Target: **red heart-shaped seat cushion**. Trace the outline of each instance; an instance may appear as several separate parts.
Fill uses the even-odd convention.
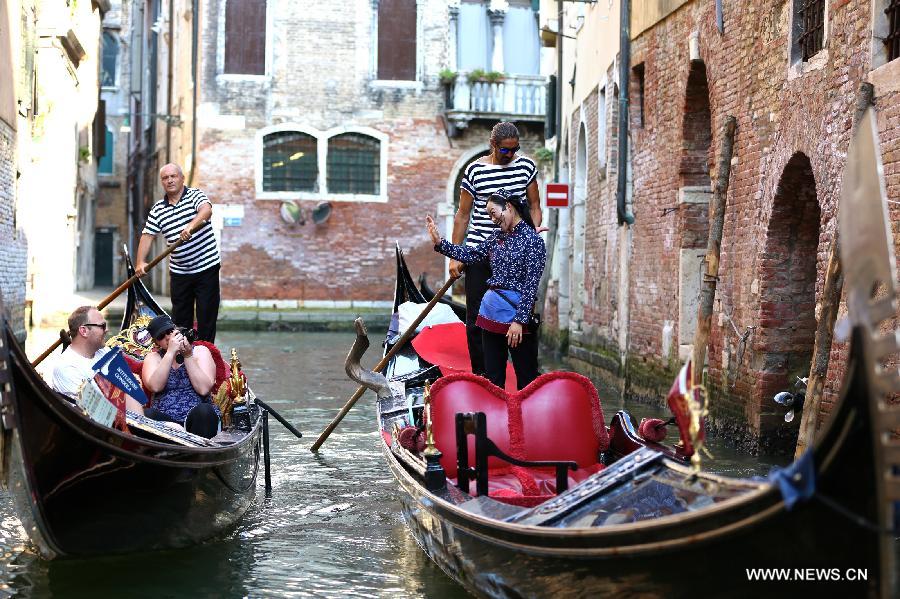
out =
[[[441,464],[449,478],[457,477],[455,415],[461,412],[485,412],[489,438],[505,453],[515,458],[526,460],[575,461],[581,468],[597,464],[598,452],[608,448],[609,440],[597,392],[590,380],[578,374],[569,372],[555,372],[542,375],[521,391],[509,393],[497,387],[484,378],[468,373],[453,374],[438,379],[431,388],[433,431],[435,443],[442,453]],[[489,472],[508,471],[508,464],[496,458],[489,458]],[[474,467],[474,436],[469,436],[469,465]]]

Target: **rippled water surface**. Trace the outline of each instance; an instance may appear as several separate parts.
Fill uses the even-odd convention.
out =
[[[360,400],[315,456],[307,449],[357,387],[343,375],[343,361],[354,337],[348,333],[224,333],[217,338],[223,353],[236,347],[253,390],[305,434],[299,442],[271,418],[273,494],[269,500],[263,497],[262,472],[256,501],[240,524],[225,537],[191,549],[106,559],[43,561],[30,550],[9,498],[0,492],[0,593],[39,597],[98,597],[111,596],[164,597],[302,597],[313,596],[374,597],[463,597],[467,595],[424,556],[400,519],[396,484],[384,465],[375,431],[373,396],[369,393]],[[766,472],[770,465],[737,455],[713,440],[712,447],[717,459],[708,464],[710,470],[742,476]],[[644,406],[628,406],[638,416],[659,415],[658,410]],[[607,420],[621,404],[603,402]],[[377,342],[367,356],[369,365],[376,363]]]

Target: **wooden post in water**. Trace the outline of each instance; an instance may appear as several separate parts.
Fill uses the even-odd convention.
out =
[[[816,306],[818,317],[812,360],[807,384],[807,388],[795,453],[795,459],[800,457],[813,442],[819,421],[818,414],[828,368],[833,338],[833,331],[839,308],[843,285],[843,274],[839,256],[839,246],[838,227],[835,225],[828,261],[822,295]],[[860,86],[858,94],[852,134],[856,129],[866,110],[872,104],[874,93],[873,84],[864,82]]]
[[[704,261],[705,266],[702,277],[697,325],[693,342],[692,360],[693,364],[692,373],[693,385],[701,384],[711,324],[713,304],[718,279],[720,250],[724,226],[724,219],[735,135],[737,124],[735,116],[728,115],[722,126],[722,145],[719,158],[717,178],[712,203],[709,210],[709,231],[707,251]]]

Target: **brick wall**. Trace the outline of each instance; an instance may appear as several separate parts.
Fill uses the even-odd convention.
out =
[[[634,83],[631,89],[635,221],[629,279],[628,372],[634,391],[662,398],[671,369],[663,351],[663,322],[678,322],[678,254],[682,247],[705,247],[705,211],[695,207],[674,209],[678,187],[716,179],[723,121],[730,114],[738,120],[709,353],[712,426],[751,447],[790,440],[792,431],[783,424],[770,399],[774,391],[787,388],[793,375],[808,369],[815,324],[814,303],[821,291],[854,111],[857,89],[869,76],[870,5],[851,3],[830,5],[827,48],[803,70],[788,64],[790,3],[771,4],[757,1],[725,5],[725,35],[717,32],[713,4],[689,2],[633,41],[631,65],[644,65],[643,127],[637,115],[640,103]],[[896,88],[889,85],[875,98],[888,198],[900,197],[900,104]],[[835,342],[822,410],[827,412],[834,403],[847,346]],[[589,189],[589,220],[598,227],[613,226],[615,214],[603,201],[607,196],[595,186]],[[609,236],[587,229],[587,259],[609,253]],[[605,337],[614,321],[610,313],[586,312],[586,318]],[[705,87],[689,54],[689,37],[699,33],[699,52],[705,71]],[[705,152],[704,118],[712,125],[709,149]],[[893,203],[889,206],[895,230],[900,214]],[[590,97],[582,107],[592,114]],[[704,157],[710,174],[703,175]],[[579,116],[572,114],[573,131]]]
[[[338,3],[316,2],[269,4],[272,11],[272,70],[266,78],[223,77],[217,70],[217,55],[223,50],[216,34],[223,3],[208,2],[203,25],[203,81],[200,112],[216,116],[199,120],[198,183],[215,203],[244,205],[245,215],[241,225],[222,229],[222,299],[277,299],[357,301],[391,300],[394,286],[393,244],[400,242],[414,275],[426,270],[432,282],[443,278],[444,258],[433,251],[424,226],[425,215],[449,210],[448,193],[458,174],[452,166],[475,148],[487,144],[490,128],[496,121],[474,121],[455,138],[449,138],[442,120],[444,93],[437,75],[446,64],[448,15],[446,0],[420,1],[419,79],[414,85],[373,83],[372,58],[372,3],[366,0]],[[263,127],[290,123],[323,131],[338,127],[367,127],[387,136],[387,203],[347,201],[339,195],[326,195],[314,200],[297,200],[305,212],[324,199],[332,203],[333,212],[325,224],[287,224],[280,217],[281,200],[260,199],[256,191],[256,134]],[[543,143],[542,126],[522,127],[522,145],[526,153]]]
[[[0,290],[10,323],[17,338],[24,342],[25,334],[25,291],[27,256],[27,243],[24,235],[16,224],[16,169],[15,132],[0,120],[0,238],[4,250],[0,254]]]

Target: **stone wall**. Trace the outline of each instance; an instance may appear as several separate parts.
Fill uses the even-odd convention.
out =
[[[453,211],[453,189],[462,161],[487,145],[490,128],[497,119],[473,121],[455,137],[449,138],[442,116],[445,95],[437,74],[448,62],[448,16],[446,0],[419,1],[418,78],[411,82],[376,82],[373,72],[373,2],[367,1],[271,4],[270,66],[266,76],[244,77],[220,73],[222,38],[215,33],[222,27],[224,2],[208,2],[203,25],[203,67],[199,124],[198,183],[216,204],[243,205],[244,215],[241,225],[222,228],[223,300],[298,300],[308,304],[340,302],[390,302],[394,286],[394,244],[400,242],[414,275],[427,270],[431,282],[444,278],[444,258],[433,251],[425,229],[425,215],[432,214],[445,228]],[[338,128],[364,128],[387,137],[387,201],[357,201],[332,193],[310,198],[262,199],[257,191],[261,129],[282,125],[326,131]],[[304,225],[286,223],[280,218],[281,199],[295,199],[308,216]],[[521,126],[525,153],[543,144],[542,125]],[[308,212],[323,200],[334,208],[326,223],[315,225]]]
[[[0,253],[0,290],[10,323],[16,336],[21,341],[25,340],[25,287],[27,268],[27,244],[25,236],[17,225],[16,218],[16,155],[15,132],[4,122],[0,120],[0,239],[3,249]]]

